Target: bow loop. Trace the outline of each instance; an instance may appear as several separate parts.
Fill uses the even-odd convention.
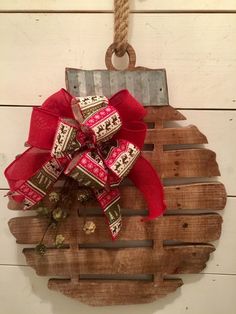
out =
[[[114,141],[114,145],[110,146],[110,149],[106,152],[106,156],[104,157],[104,161],[109,170],[113,172],[119,179],[123,179],[128,173],[132,167],[138,157],[140,153],[140,151],[137,146],[128,141],[123,139],[119,139],[119,140]]]
[[[104,96],[93,96],[73,98],[64,89],[45,100],[41,108],[34,108],[32,114],[28,142],[31,147],[10,164],[4,172],[10,186],[10,195],[15,201],[23,202],[23,208],[27,209],[38,203],[47,195],[62,173],[71,177],[78,182],[78,187],[85,186],[92,190],[107,219],[112,238],[116,238],[121,228],[121,215],[119,203],[120,195],[118,187],[123,178],[130,173],[130,177],[145,195],[150,208],[149,216],[153,218],[162,213],[165,208],[162,198],[159,203],[153,201],[153,195],[148,195],[149,191],[160,190],[158,197],[162,197],[162,187],[154,170],[149,163],[140,156],[140,150],[144,141],[146,129],[145,124],[140,120],[145,112],[142,106],[125,90],[119,92],[109,100]],[[150,177],[155,183],[151,188],[143,186],[143,178]],[[142,171],[144,172],[142,179],[139,178]]]
[[[51,152],[51,156],[53,157],[60,158],[75,152],[79,150],[81,148],[85,141],[85,136],[83,132],[78,132],[79,125],[78,124],[75,120],[70,119],[64,120],[66,119],[59,119],[58,124],[57,130],[55,136],[54,141]]]
[[[108,179],[108,172],[102,159],[96,151],[90,151],[88,150],[74,157],[68,166],[65,170],[65,174],[68,175],[80,183],[80,185],[84,185],[93,189],[94,190],[101,189],[105,187],[107,183]]]
[[[110,105],[100,109],[92,114],[89,118],[84,121],[84,125],[91,129],[93,132],[97,143],[101,142],[105,142],[112,138],[114,134],[118,132],[122,125],[120,117],[118,112],[114,107]]]

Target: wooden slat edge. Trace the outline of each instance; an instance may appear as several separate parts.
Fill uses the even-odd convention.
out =
[[[168,128],[152,129],[148,129],[147,131],[147,135],[145,141],[145,143],[152,143],[160,145],[179,144],[204,144],[208,143],[206,136],[201,133],[196,126],[192,125],[190,125],[186,127],[174,128]]]
[[[155,122],[159,120],[170,121],[186,120],[185,116],[181,113],[173,108],[172,106],[168,105],[165,106],[151,107],[146,107],[147,109],[147,114],[144,119],[146,123],[147,122]]]
[[[138,274],[151,274],[159,272],[163,274],[192,273],[197,273],[203,270],[211,252],[215,250],[212,245],[183,245],[181,246],[173,246],[167,247],[161,252],[156,252],[151,248],[134,248],[112,249],[80,249],[75,260],[73,252],[69,249],[48,249],[43,257],[39,255],[32,249],[24,249],[23,252],[26,258],[27,264],[34,268],[39,276],[69,276],[72,262],[74,266],[77,270],[78,274],[125,274],[129,275]]]
[[[217,240],[220,236],[221,231],[222,217],[217,214],[200,214],[198,215],[173,215],[163,216],[151,221],[142,222],[140,216],[128,217],[123,217],[122,223],[123,223],[122,229],[119,236],[119,240],[151,240],[155,239],[161,243],[165,240],[173,240],[186,242],[199,243]],[[10,230],[17,240],[18,243],[35,244],[39,242],[47,226],[47,219],[28,217],[17,217],[11,219],[9,222],[9,226]],[[110,235],[104,217],[89,217],[96,225],[96,231],[92,234],[86,235],[83,231],[84,218],[78,218],[77,223],[79,243],[96,243],[104,241],[111,241]],[[70,243],[70,238],[72,236],[72,223],[68,217],[65,222],[59,226],[58,232],[64,235],[65,239],[65,243]],[[46,234],[44,241],[46,244],[51,245],[54,243],[55,234],[55,230],[51,230]]]
[[[126,281],[80,281],[75,284],[69,280],[57,279],[50,279],[48,283],[49,289],[59,291],[68,296],[79,300],[80,301],[89,305],[97,306],[110,305],[116,305],[139,304],[152,302],[174,291],[183,284],[182,279],[166,279],[157,283],[136,281],[138,282]]]
[[[216,161],[216,154],[212,150],[206,149],[183,149],[181,150],[176,150],[164,151],[161,156],[161,162],[158,162],[156,157],[157,153],[153,152],[143,152],[143,154],[154,166],[162,178],[201,177],[212,177],[220,175],[219,167]]]
[[[219,182],[208,182],[204,183],[197,183],[167,186],[164,187],[165,197],[167,205],[167,209],[176,210],[180,209],[183,210],[188,210],[193,209],[200,210],[204,209],[211,210],[221,210],[225,207],[227,199],[227,194],[225,188],[223,184]],[[140,210],[147,209],[147,205],[142,195],[138,189],[133,186],[120,186],[120,190],[121,194],[120,204],[121,208],[125,209]],[[100,206],[96,200],[92,200],[83,205],[78,203],[78,206],[82,212],[88,212],[92,209],[96,209],[100,210]],[[12,199],[9,203],[8,208],[12,210],[22,210],[20,204],[15,202]]]

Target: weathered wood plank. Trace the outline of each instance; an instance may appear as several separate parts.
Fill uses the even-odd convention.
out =
[[[135,304],[152,302],[174,291],[183,284],[181,279],[167,279],[163,281],[156,282],[126,281],[106,281],[102,280],[96,281],[97,280],[89,281],[80,281],[74,285],[70,280],[56,279],[50,279],[48,285],[49,289],[59,291],[68,296],[75,298],[84,303],[95,306],[107,304],[109,298],[109,305],[120,304],[124,305],[127,304]]]
[[[147,107],[147,113],[143,120],[146,122],[152,122],[156,123],[156,122],[160,123],[161,120],[166,121],[171,121],[184,120],[186,119],[183,114],[176,110],[171,106],[165,106],[161,107],[157,106],[159,107]]]
[[[196,126],[191,125],[191,126],[179,128],[170,128],[152,129],[148,129],[145,141],[145,143],[152,143],[160,145],[177,144],[203,144],[207,143],[207,139],[206,136],[201,133]]]
[[[226,193],[225,188],[223,184],[219,182],[211,182],[207,183],[200,183],[183,185],[171,186],[167,186],[164,188],[167,205],[168,209],[176,210],[177,209],[198,209],[221,210],[225,208],[226,202]]]
[[[136,248],[114,249],[80,249],[76,259],[69,249],[48,249],[44,256],[39,256],[34,249],[24,249],[24,254],[26,258],[27,264],[34,268],[39,276],[69,276],[72,262],[78,274],[125,274],[129,275],[138,274],[146,274],[159,273],[166,274],[189,273],[198,273],[205,267],[205,263],[209,258],[209,254],[214,251],[214,247],[210,245],[187,245],[185,246],[176,246],[166,247],[164,251],[158,254],[151,248]]]
[[[167,210],[190,210],[194,209],[199,210],[205,209],[210,210],[220,210],[224,209],[226,202],[226,195],[225,188],[223,184],[219,182],[209,182],[207,183],[198,183],[169,186],[164,187],[165,198],[167,205]],[[138,189],[133,186],[121,186],[120,189],[121,195],[120,204],[121,208],[127,209],[138,210],[146,209],[147,207],[146,203],[144,199]],[[84,205],[80,205],[84,211],[94,208],[99,208],[98,204],[95,200],[91,200]]]
[[[192,210],[190,209],[200,210],[204,209],[211,210],[220,210],[224,209],[226,202],[226,195],[225,188],[223,184],[219,182],[210,182],[206,183],[198,183],[188,184],[169,186],[164,186],[165,198],[167,205],[167,210]],[[125,209],[140,210],[146,209],[147,205],[142,195],[136,187],[132,186],[120,186],[120,191],[121,195],[120,204],[121,208]],[[79,203],[80,211],[84,213],[96,208],[100,211],[100,207],[96,199],[88,201],[84,205]],[[8,208],[12,210],[22,210],[22,205],[11,200],[9,203]]]
[[[164,151],[161,155],[161,163],[157,161],[157,155],[155,152],[147,151],[143,152],[143,155],[150,160],[162,178],[190,177],[210,177],[219,176],[220,174],[217,162],[216,161],[216,153],[208,149],[186,149],[184,150],[176,150]]]
[[[161,217],[155,220],[144,222],[139,221],[143,218],[139,216],[131,217],[123,217],[123,226],[119,238],[121,240],[151,240],[155,239],[159,241],[168,240],[173,240],[193,243],[214,241],[220,237],[222,220],[221,216],[217,214],[202,214],[198,215],[170,215]],[[41,240],[42,235],[46,228],[48,223],[47,219],[35,217],[17,217],[11,219],[9,222],[9,227],[13,235],[15,236],[18,243],[35,244]],[[104,241],[110,241],[110,235],[104,222],[104,217],[90,217],[88,218],[96,223],[96,232],[90,235],[86,235],[82,230],[84,221],[83,218],[78,218],[77,222],[78,234],[78,239],[79,243],[96,243]],[[68,217],[65,222],[59,227],[58,232],[63,234],[65,238],[65,243],[69,243],[71,234],[71,223]],[[45,237],[44,242],[49,245],[53,245],[55,234],[55,230],[50,230]]]

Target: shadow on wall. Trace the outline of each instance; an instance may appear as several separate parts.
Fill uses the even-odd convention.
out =
[[[52,291],[47,288],[48,277],[38,277],[35,273],[30,267],[26,266],[27,267],[20,267],[21,271],[28,280],[27,284],[31,285],[32,291],[37,297],[41,299],[39,303],[47,303],[51,305],[51,314],[79,314],[77,313],[85,314],[111,314],[109,313],[117,314],[122,312],[122,314],[152,314],[157,312],[166,308],[174,302],[182,293],[181,288],[178,288],[175,292],[168,295],[167,296],[152,303],[147,304],[133,305],[127,305],[95,307],[84,304],[76,300],[67,297],[60,293]],[[190,278],[188,276],[184,278],[185,286],[186,289],[188,285],[200,280],[204,276],[203,274],[199,274],[195,276]],[[187,305],[183,304],[183,310],[188,309]],[[178,276],[178,278],[184,277],[186,276]]]

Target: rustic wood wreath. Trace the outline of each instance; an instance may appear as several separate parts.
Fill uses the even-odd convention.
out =
[[[174,291],[183,284],[181,279],[170,279],[169,275],[187,273],[198,273],[203,270],[210,255],[216,248],[208,242],[220,239],[222,219],[218,213],[212,211],[224,209],[226,201],[226,192],[223,184],[208,179],[220,175],[214,151],[194,145],[207,143],[207,138],[193,125],[185,127],[168,127],[167,122],[185,120],[184,116],[168,104],[168,97],[165,70],[150,70],[143,68],[135,68],[135,55],[132,50],[129,51],[130,63],[127,71],[115,71],[111,61],[111,56],[114,50],[112,45],[108,50],[106,57],[107,70],[87,71],[72,69],[67,69],[67,88],[72,95],[79,96],[103,93],[108,97],[119,89],[126,88],[142,103],[149,108],[145,121],[149,125],[143,153],[153,164],[164,182],[165,197],[167,202],[167,211],[164,216],[153,221],[141,222],[139,217],[144,215],[146,206],[144,200],[136,188],[128,183],[121,186],[121,204],[123,215],[123,227],[118,241],[111,242],[96,202],[92,201],[83,206],[75,202],[72,207],[70,215],[60,227],[65,239],[64,246],[59,249],[53,248],[54,234],[50,229],[43,240],[48,248],[43,256],[38,255],[32,247],[23,250],[27,263],[35,269],[38,275],[52,277],[60,275],[60,279],[49,278],[48,287],[87,304],[94,305],[132,304],[151,302]],[[33,215],[32,216],[12,218],[9,222],[9,226],[18,243],[36,245],[41,239],[47,225],[47,219]],[[84,211],[96,225],[95,233],[87,235],[83,232]],[[179,183],[178,178],[188,178],[188,183]]]

